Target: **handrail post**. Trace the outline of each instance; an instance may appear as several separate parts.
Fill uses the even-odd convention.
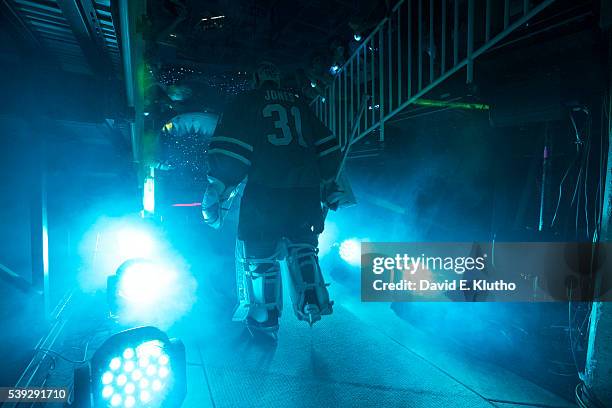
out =
[[[474,64],[472,56],[473,52],[474,44],[474,0],[468,0],[468,22],[467,45],[467,83],[472,83],[474,74],[473,70],[474,70],[473,64]]]
[[[384,58],[383,51],[385,50],[384,45],[384,34],[383,36],[384,24],[379,33],[379,93],[380,91],[379,100],[379,116],[380,136],[379,140],[384,140],[384,120],[385,104],[384,91],[385,93],[383,77],[384,79]]]

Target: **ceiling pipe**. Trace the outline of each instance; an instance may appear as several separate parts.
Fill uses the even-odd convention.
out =
[[[121,46],[125,86],[127,106],[132,110],[133,115],[130,125],[130,130],[133,158],[135,163],[141,163],[141,141],[144,128],[143,113],[144,94],[141,86],[139,86],[137,75],[138,66],[142,66],[142,60],[144,49],[144,41],[141,35],[136,32],[136,16],[142,16],[146,9],[146,3],[142,0],[119,0],[119,16],[121,31]]]

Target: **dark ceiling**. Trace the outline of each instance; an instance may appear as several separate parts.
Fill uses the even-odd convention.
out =
[[[274,61],[284,70],[286,84],[313,93],[309,80],[321,78],[320,90],[332,76],[327,72],[333,63],[341,64],[358,44],[353,38],[354,32],[365,36],[379,23],[396,1],[390,0],[147,0],[146,14],[135,17],[137,33],[142,33],[146,43],[144,59],[147,84],[144,107],[150,121],[155,119],[162,122],[182,111],[220,110],[228,97],[250,86],[251,70],[260,60]],[[28,107],[44,96],[38,108],[61,119],[102,121],[111,118],[128,141],[124,119],[132,120],[132,114],[120,101],[124,100],[121,33],[118,22],[117,1],[105,0],[0,0],[0,60],[11,74],[3,78],[9,81],[5,89],[18,95],[12,106],[19,106],[20,94],[34,95],[35,99],[23,101],[22,106]],[[517,58],[501,57],[510,48],[523,49],[528,43],[541,41],[545,36],[559,37],[561,30],[584,30],[585,21],[591,25],[593,0],[559,0],[555,6],[534,20],[532,26],[520,28],[498,52],[494,50],[489,54],[494,64],[511,67]],[[439,92],[461,96],[474,90],[465,90],[465,79],[461,77],[440,87]],[[478,65],[477,84],[499,68],[487,68],[486,55]],[[75,107],[69,111],[69,104],[52,99],[63,95]],[[560,37],[550,49],[559,50],[566,40]],[[92,119],[83,114],[86,109],[97,114]],[[555,59],[564,60],[571,51]]]
[[[368,30],[384,16],[387,5],[385,1],[365,0],[299,0],[291,1],[269,0],[221,0],[204,2],[193,0],[151,0],[148,12],[150,35],[156,45],[150,56],[152,60],[190,64],[209,69],[246,71],[259,61],[268,60],[283,66],[298,67],[308,67],[317,56],[324,58],[334,54],[339,46],[346,47],[356,29]]]
[[[146,14],[141,23],[147,45],[145,60],[152,83],[145,109],[152,113],[159,110],[169,112],[197,110],[221,110],[227,98],[250,87],[252,69],[261,61],[275,62],[282,71],[284,85],[314,96],[309,82],[315,77],[322,89],[332,78],[328,70],[333,63],[341,64],[358,44],[352,37],[356,32],[365,35],[377,25],[395,1],[357,0],[292,0],[220,0],[203,2],[194,0],[149,0]]]

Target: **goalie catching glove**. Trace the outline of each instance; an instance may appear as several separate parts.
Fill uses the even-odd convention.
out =
[[[322,192],[321,194],[323,205],[331,210],[335,211],[339,208],[344,208],[356,204],[356,200],[349,182],[346,176],[342,173],[338,179],[338,181],[330,180],[322,183]]]

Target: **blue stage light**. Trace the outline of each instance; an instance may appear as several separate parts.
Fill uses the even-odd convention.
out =
[[[152,167],[150,170],[150,174],[145,180],[143,187],[143,215],[152,215],[155,211],[155,189],[154,170]]]
[[[116,334],[107,340],[95,353],[85,369],[81,367],[75,371],[75,398],[75,406],[87,408],[98,407],[158,407],[163,408],[180,407],[186,393],[186,373],[185,350],[183,344],[177,340],[170,340],[165,333],[154,327],[141,327]],[[137,362],[147,360],[147,374],[143,374],[136,366]]]
[[[362,39],[362,37],[360,33],[355,33],[354,35],[354,39],[356,42],[360,42]]]
[[[128,348],[124,350],[123,355],[125,362],[123,366],[123,372],[120,373],[113,383],[113,375],[111,371],[107,371],[102,375],[101,380],[102,385],[106,385],[112,383],[115,385],[112,394],[107,387],[102,387],[102,393],[103,399],[111,401],[111,406],[115,395],[119,395],[124,401],[125,406],[135,406],[136,402],[134,395],[138,396],[140,401],[149,400],[151,396],[149,389],[159,393],[163,391],[166,387],[167,383],[171,378],[171,365],[169,356],[164,350],[163,343],[159,340],[153,340],[144,342],[134,348]],[[134,376],[133,372],[137,361],[143,361],[147,360],[146,381],[142,381],[142,373],[138,371],[139,375]],[[139,381],[139,390],[136,389],[135,378]]]
[[[339,250],[339,254],[342,259],[349,264],[355,266],[360,266],[361,256],[360,241],[354,238],[343,241],[340,245]]]
[[[333,64],[330,68],[330,73],[333,75],[337,74],[340,70],[341,69],[339,65],[337,64]]]
[[[119,228],[115,234],[117,248],[122,259],[125,260],[132,258],[146,258],[152,256],[156,250],[157,244],[149,230],[145,228],[139,228],[135,226]]]
[[[172,266],[144,259],[132,259],[123,263],[117,270],[115,274],[107,278],[107,291],[109,306],[113,315],[120,316],[127,311],[132,314],[142,311],[147,312],[166,300],[177,283],[178,273]],[[127,349],[126,353],[134,352]],[[123,356],[127,359],[132,357]]]

